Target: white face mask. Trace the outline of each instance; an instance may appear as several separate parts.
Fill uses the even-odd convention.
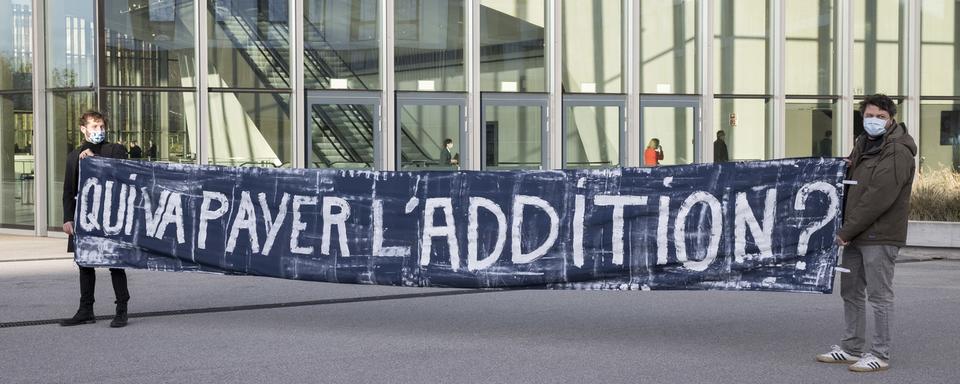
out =
[[[876,137],[881,136],[886,133],[887,120],[882,119],[873,117],[864,118],[863,125],[866,132],[869,136]]]

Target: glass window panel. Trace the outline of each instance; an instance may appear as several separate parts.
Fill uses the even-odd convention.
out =
[[[106,93],[106,103],[103,109],[110,120],[109,124],[113,141],[124,144],[127,148],[131,159],[188,163],[196,163],[197,137],[195,102],[195,93],[188,92],[112,91]]]
[[[900,94],[903,82],[900,68],[902,55],[901,48],[901,36],[905,34],[902,16],[905,0],[854,0],[854,16],[853,93],[859,95],[869,95],[877,93],[892,95]]]
[[[544,92],[546,88],[544,66],[546,9],[544,0],[482,0],[480,8],[480,69],[481,73],[480,86],[482,91],[517,92]]]
[[[833,118],[836,108],[835,103],[829,100],[790,100],[786,103],[785,112],[786,129],[785,134],[785,157],[841,157],[845,155],[840,153],[840,137],[837,122]]]
[[[920,157],[920,163],[922,171],[931,171],[947,169],[960,173],[960,102],[954,101],[925,101],[921,104],[920,113],[920,135],[919,139]]]
[[[835,63],[834,40],[834,14],[835,4],[834,0],[819,0],[815,1],[786,1],[786,34],[785,87],[787,94],[806,95],[834,95],[834,67]]]
[[[652,139],[657,139],[663,159],[658,161],[660,165],[669,165],[690,164],[695,162],[694,142],[695,138],[694,133],[694,107],[643,107],[642,112],[642,149],[644,156],[648,148],[658,150],[651,146]],[[656,163],[647,164],[645,159],[643,166],[656,165]]]
[[[208,15],[208,35],[209,86],[213,88],[289,88],[289,51],[290,47],[286,0],[209,0]]]
[[[923,1],[921,5],[922,14],[921,29],[921,58],[920,62],[921,94],[925,96],[960,96],[960,75],[957,70],[960,66],[960,41],[958,41],[958,21],[960,21],[960,3],[953,1]]]
[[[400,105],[399,108],[401,168],[406,170],[413,169],[450,169],[458,167],[461,146],[459,133],[462,113],[459,106],[453,105]],[[444,148],[444,142],[449,139],[453,141],[453,148],[447,152]]]
[[[442,91],[465,91],[464,64],[465,31],[464,26],[464,0],[395,0],[395,72],[397,90]]]
[[[48,177],[47,209],[48,215],[48,226],[50,230],[61,231],[63,222],[62,199],[63,183],[67,154],[78,146],[83,140],[83,136],[79,129],[79,117],[85,112],[96,107],[96,100],[93,92],[52,92],[47,94],[47,145],[46,149]],[[106,116],[107,120],[107,140],[113,141],[110,123],[110,116]]]
[[[46,5],[45,41],[46,45],[47,87],[54,88],[89,87],[94,85],[96,70],[96,34],[94,22],[94,1],[47,0]]]
[[[194,39],[194,19],[193,0],[104,0],[104,41],[106,73],[105,84],[113,86],[186,87],[194,86],[194,67],[195,62]]]
[[[377,105],[351,104],[313,104],[308,111],[309,115],[308,121],[309,127],[310,143],[308,151],[309,157],[308,167],[333,168],[373,168],[375,156],[374,147],[374,119],[377,109]]]
[[[698,92],[697,75],[697,13],[698,1],[650,0],[641,0],[639,4],[641,12],[640,24],[641,38],[640,54],[641,58],[641,88],[643,93],[694,94]]]
[[[305,73],[304,78],[307,89],[356,89],[371,90],[380,89],[379,69],[380,49],[378,0],[309,0],[304,5],[304,36],[305,52],[304,57]]]
[[[621,93],[623,89],[623,59],[624,45],[623,40],[624,28],[622,20],[623,12],[623,5],[621,1],[602,0],[562,0],[562,27],[561,36],[563,44],[562,73],[563,91],[567,93]]]
[[[619,160],[621,117],[620,108],[616,106],[575,106],[566,108],[564,115],[566,120],[565,145],[565,167],[569,168],[590,167],[614,167],[620,164]]]
[[[764,160],[772,158],[772,136],[770,131],[768,99],[715,99],[714,137],[719,130],[725,131],[730,161],[743,161]]]
[[[769,40],[768,20],[769,10],[769,0],[720,0],[715,11],[715,49],[714,53],[715,67],[715,92],[723,94],[768,94]]]
[[[290,166],[289,156],[292,151],[292,142],[288,108],[290,95],[286,93],[248,93],[210,92],[209,97],[209,156],[208,160],[210,164],[233,166],[255,166],[272,167]]]
[[[32,86],[32,2],[28,0],[0,0],[0,36],[4,36],[0,40],[0,90],[30,90]]]
[[[33,114],[32,95],[28,93],[0,94],[0,228],[34,229],[34,195],[35,181],[33,138]]]
[[[484,114],[484,127],[485,151],[483,165],[485,169],[537,169],[541,166],[542,152],[542,107],[536,106],[486,106]]]

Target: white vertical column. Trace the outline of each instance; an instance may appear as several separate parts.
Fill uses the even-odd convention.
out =
[[[840,119],[838,139],[840,140],[840,151],[839,156],[845,156],[850,153],[853,146],[853,134],[854,108],[852,79],[853,39],[853,26],[854,20],[852,2],[848,1],[837,1],[837,41],[835,45],[837,61],[837,85],[840,98],[836,118]]]
[[[467,92],[466,119],[464,136],[466,140],[463,146],[466,151],[466,155],[461,169],[474,170],[479,170],[481,165],[481,140],[480,133],[483,128],[481,119],[480,66],[480,0],[466,0],[465,28],[467,41],[467,47],[465,56],[466,88]]]
[[[713,146],[708,144],[713,142],[714,112],[714,61],[713,38],[715,3],[713,0],[699,0],[698,4],[699,20],[697,34],[697,46],[699,62],[697,66],[699,69],[697,77],[700,94],[700,115],[698,120],[701,146],[701,161],[710,163],[713,159]]]
[[[562,161],[563,157],[563,142],[562,121],[563,117],[562,96],[562,0],[547,0],[547,43],[546,62],[548,101],[547,136],[543,142],[547,149],[547,161],[543,169],[559,169],[563,167]]]
[[[197,129],[196,136],[198,138],[196,154],[200,164],[209,164],[209,118],[208,53],[208,19],[207,12],[209,0],[196,0],[194,10],[196,54],[195,70],[196,84],[196,96],[195,100],[196,116],[198,120],[196,125]]]
[[[633,167],[640,167],[642,157],[641,148],[640,93],[640,65],[641,61],[640,54],[640,36],[641,32],[639,27],[640,13],[640,2],[627,0],[624,5],[625,9],[625,18],[623,22],[626,27],[626,53],[623,57],[625,61],[626,85],[627,98],[626,103],[626,120],[624,126],[625,131],[624,138],[625,142],[623,146],[626,152],[624,156],[624,166]]]
[[[394,0],[381,0],[380,7],[380,59],[381,102],[380,109],[380,126],[373,128],[380,130],[380,141],[374,145],[379,146],[380,162],[376,167],[381,170],[395,170],[399,167],[396,163],[399,144],[397,138],[400,127],[396,118],[394,61],[395,53],[394,46],[395,14]]]
[[[306,147],[306,135],[305,104],[306,96],[304,86],[304,36],[303,32],[304,8],[303,0],[289,0],[289,29],[290,33],[289,40],[292,44],[289,51],[289,60],[292,70],[290,74],[291,100],[289,104],[290,109],[292,136],[293,143],[291,156],[293,167],[303,168],[307,166]]]
[[[920,77],[921,33],[920,24],[922,20],[921,7],[921,1],[907,1],[906,11],[905,56],[906,62],[904,66],[906,86],[904,121],[910,134],[919,142],[920,128]],[[918,172],[920,156],[915,156]]]
[[[33,122],[33,152],[35,161],[34,168],[34,191],[35,225],[34,232],[36,236],[46,236],[48,224],[47,215],[47,199],[49,187],[48,180],[48,163],[46,96],[45,37],[45,0],[32,0],[32,65],[33,69],[32,84]]]
[[[771,38],[772,42],[772,53],[770,73],[772,99],[771,136],[773,146],[772,151],[772,158],[783,158],[785,154],[785,144],[784,140],[786,127],[785,110],[786,99],[785,94],[785,25],[786,21],[785,12],[785,0],[772,0],[770,17],[772,22]]]

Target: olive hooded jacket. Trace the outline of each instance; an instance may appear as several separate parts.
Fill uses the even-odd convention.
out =
[[[844,222],[838,234],[839,238],[857,245],[889,245],[903,247],[906,241],[911,190],[916,168],[914,159],[917,153],[917,145],[902,123],[896,123],[882,138],[876,139],[883,141],[877,145],[868,145],[869,138],[863,133],[856,139],[854,148],[849,157],[848,179],[856,181],[847,191],[844,214]]]

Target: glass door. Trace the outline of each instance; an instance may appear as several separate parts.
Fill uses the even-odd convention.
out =
[[[701,162],[700,129],[700,107],[698,97],[663,97],[641,96],[640,106],[642,166],[691,164]]]
[[[592,168],[617,167],[622,164],[623,142],[625,131],[625,97],[621,95],[598,95],[577,94],[563,96],[563,122],[564,140],[563,160],[564,168]]]
[[[307,134],[306,138],[307,168],[331,168],[364,169],[382,168],[377,144],[381,134],[381,105],[379,92],[353,91],[323,91],[310,93],[307,98],[306,119]]]
[[[460,164],[465,164],[468,155],[465,132],[465,117],[466,95],[459,93],[450,93],[432,92],[428,93],[398,92],[396,97],[397,145],[397,161],[400,170],[460,170]]]
[[[547,162],[543,142],[546,137],[548,99],[546,94],[509,93],[486,93],[482,94],[481,119],[483,123],[481,134],[481,167],[488,170],[509,169],[542,169]]]

